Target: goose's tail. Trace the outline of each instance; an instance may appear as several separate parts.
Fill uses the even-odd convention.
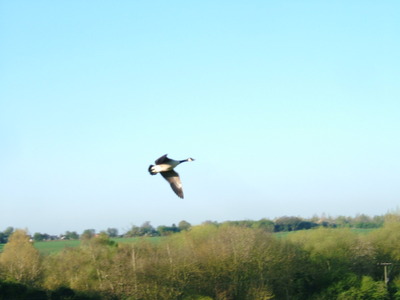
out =
[[[155,166],[154,165],[150,165],[148,169],[148,170],[151,175],[155,175],[158,173],[156,172],[155,172],[151,169]]]

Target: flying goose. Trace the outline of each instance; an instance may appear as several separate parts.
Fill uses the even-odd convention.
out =
[[[180,198],[184,198],[182,186],[180,178],[178,173],[174,171],[175,167],[184,162],[194,161],[194,159],[190,158],[183,160],[174,160],[167,157],[167,153],[159,158],[155,161],[155,165],[150,165],[148,169],[151,175],[155,175],[159,173],[169,182],[172,189]]]

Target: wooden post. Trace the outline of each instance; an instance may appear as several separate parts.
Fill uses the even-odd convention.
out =
[[[388,276],[388,272],[387,267],[393,264],[391,263],[380,263],[378,264],[384,267],[384,281],[386,285],[387,286],[390,279]]]

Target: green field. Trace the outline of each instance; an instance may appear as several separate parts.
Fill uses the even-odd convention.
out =
[[[65,248],[70,248],[77,247],[81,244],[81,240],[58,240],[56,241],[49,241],[35,242],[34,245],[39,251],[42,254],[49,254],[58,252]],[[143,239],[144,238],[134,237],[132,238],[111,238],[111,240],[116,242],[117,243],[130,243],[137,242]],[[144,239],[147,239],[153,242],[158,242],[163,237],[148,237]]]
[[[350,228],[351,231],[357,234],[361,234],[362,235],[367,234],[377,229],[375,228]],[[288,232],[288,231],[274,233],[277,237],[282,238],[292,234],[296,234],[297,232],[301,232],[301,230],[297,230],[299,231],[292,231]],[[312,230],[317,230],[315,229],[309,229]],[[338,229],[340,229],[339,227]]]
[[[351,229],[354,233],[361,234],[367,234],[371,232],[376,230],[376,228],[353,228]]]
[[[35,242],[34,245],[39,251],[42,254],[48,254],[61,251],[62,249],[66,248],[70,248],[79,246],[82,242],[79,240],[58,240],[54,241],[49,241]]]
[[[56,240],[54,241],[48,241],[34,242],[34,246],[38,249],[41,254],[49,254],[58,252],[66,248],[72,248],[80,246],[81,242],[80,240]],[[144,238],[138,237],[134,237],[130,238],[110,238],[117,243],[130,243],[137,242],[141,240],[146,239],[152,242],[158,242],[164,237],[148,237]],[[0,254],[3,249],[5,244],[0,244]]]

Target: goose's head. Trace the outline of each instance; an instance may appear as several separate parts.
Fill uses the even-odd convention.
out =
[[[196,159],[190,158],[189,158],[185,161],[191,162],[189,161],[194,161]]]

